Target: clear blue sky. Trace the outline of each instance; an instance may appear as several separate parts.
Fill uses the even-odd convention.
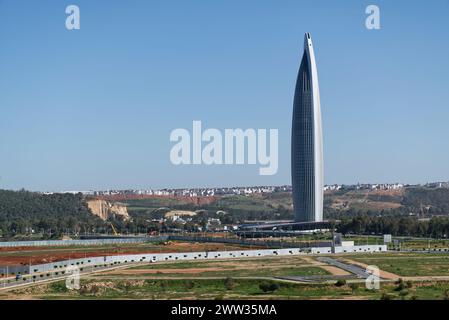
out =
[[[42,190],[79,190],[117,188],[149,188],[281,184],[290,184],[290,136],[293,92],[302,51],[304,32],[311,32],[314,41],[320,83],[324,138],[325,183],[390,182],[400,181],[410,183],[449,180],[449,1],[265,1],[261,0],[183,1],[49,1],[0,0],[0,188]],[[193,120],[201,120],[204,127],[223,128],[279,128],[279,170],[275,176],[258,176],[258,165],[228,166],[173,166],[169,160],[170,143],[169,134],[174,128],[191,128]],[[81,11],[81,30],[69,31],[65,28],[65,6],[77,4]],[[381,10],[381,30],[366,30],[364,9],[370,4],[377,4]]]

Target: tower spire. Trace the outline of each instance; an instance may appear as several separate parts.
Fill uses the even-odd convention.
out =
[[[293,107],[292,130],[291,157],[293,202],[294,208],[295,221],[300,222],[308,222],[313,221],[318,222],[323,220],[323,149],[321,115],[320,99],[317,70],[312,39],[310,33],[305,33],[304,40],[304,50],[297,78]]]

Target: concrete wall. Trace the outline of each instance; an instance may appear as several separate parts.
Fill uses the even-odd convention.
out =
[[[283,255],[294,255],[305,254],[300,248],[288,248],[286,249],[275,249],[253,250],[227,251],[220,251],[208,252],[204,251],[198,252],[171,253],[126,255],[109,256],[85,258],[68,260],[45,264],[33,265],[31,267],[30,273],[48,272],[61,270],[62,271],[69,266],[76,266],[80,268],[91,268],[95,271],[95,266],[110,266],[136,262],[146,262],[150,263],[155,262],[171,261],[190,260],[203,260],[226,259],[252,257],[274,256]]]
[[[304,255],[308,252],[316,254],[331,253],[331,247],[316,247],[306,251],[300,248],[271,249],[255,250],[221,251],[206,252],[208,251],[195,252],[172,253],[125,255],[83,258],[44,264],[35,265],[31,266],[30,273],[43,272],[47,272],[61,270],[69,266],[76,266],[80,268],[92,268],[93,271],[96,266],[110,266],[138,262],[146,262],[150,263],[155,262],[188,260],[203,260],[226,259],[253,257],[273,256]],[[365,245],[363,246],[341,247],[335,247],[336,253],[343,253],[387,252],[386,245]]]
[[[28,274],[30,269],[29,266],[19,265],[15,265],[17,266],[0,266],[0,276],[2,277],[8,275],[24,274]]]
[[[385,245],[363,245],[359,246],[336,246],[335,249],[334,253],[359,253],[380,252],[386,252],[387,250],[387,246]],[[322,247],[318,248],[311,248],[311,253],[315,254],[332,253],[332,247]]]

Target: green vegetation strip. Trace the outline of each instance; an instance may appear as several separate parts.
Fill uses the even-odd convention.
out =
[[[427,253],[420,254],[416,253],[410,254],[393,254],[377,255],[360,255],[344,256],[350,259],[370,265],[376,265],[382,270],[394,273],[403,276],[449,276],[449,255],[443,254],[425,254]]]
[[[17,297],[24,296],[42,299],[402,299],[406,300],[415,299],[449,299],[449,283],[400,283],[382,284],[381,290],[367,290],[362,284],[346,283],[341,281],[337,284],[302,284],[252,279],[241,279],[228,278],[222,279],[148,280],[85,280],[81,282],[81,289],[72,291],[67,289],[64,281],[33,287],[15,290],[12,294]],[[0,297],[6,297],[3,292]]]

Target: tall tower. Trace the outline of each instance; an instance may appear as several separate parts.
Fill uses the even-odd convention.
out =
[[[313,46],[310,34],[306,32],[304,42],[304,51],[297,79],[293,107],[291,152],[292,185],[295,222],[318,222],[323,220],[323,152],[322,131],[320,101],[318,78]]]

